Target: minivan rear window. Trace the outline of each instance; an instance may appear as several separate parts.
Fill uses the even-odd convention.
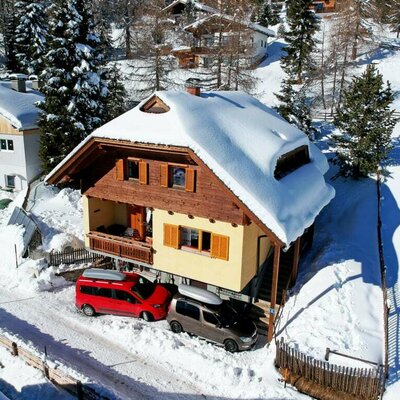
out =
[[[199,320],[200,315],[200,311],[199,308],[193,305],[186,302],[187,301],[178,300],[176,304],[176,312],[180,314],[194,319]]]

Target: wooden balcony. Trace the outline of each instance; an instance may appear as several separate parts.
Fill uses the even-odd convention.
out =
[[[152,246],[146,243],[134,240],[135,239],[118,236],[92,231],[88,233],[90,249],[100,252],[135,261],[140,261],[152,265],[153,263],[153,257]]]

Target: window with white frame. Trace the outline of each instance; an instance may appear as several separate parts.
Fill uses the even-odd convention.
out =
[[[10,175],[6,175],[6,186],[9,188],[15,188],[15,176]]]
[[[1,139],[0,140],[0,151],[14,151],[14,145],[13,140]]]

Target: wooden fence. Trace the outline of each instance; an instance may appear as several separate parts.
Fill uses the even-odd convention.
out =
[[[340,399],[375,400],[379,398],[383,392],[385,380],[385,373],[383,365],[373,369],[369,368],[353,368],[334,365],[324,361],[317,360],[299,351],[292,348],[281,339],[276,345],[276,355],[275,364],[284,377],[285,382],[289,382],[295,386],[302,392],[310,395],[318,399]]]
[[[321,112],[317,112],[311,116],[315,119],[317,119],[327,121],[333,121],[335,117],[337,114],[337,112],[325,111],[319,111]],[[396,111],[393,113],[393,117],[396,118],[400,118],[400,112]]]
[[[44,354],[41,356],[34,354],[30,351],[18,345],[13,341],[2,335],[0,335],[0,346],[1,346],[9,350],[13,356],[18,356],[29,365],[42,371],[45,377],[54,384],[65,390],[79,399],[77,400],[109,400],[108,398],[103,396],[96,392],[96,390],[84,383],[72,377],[59,369],[49,367],[46,362]]]
[[[97,260],[104,258],[103,256],[90,252],[84,248],[78,249],[72,249],[68,251],[58,252],[51,251],[49,254],[49,265],[54,266],[58,266],[62,264],[86,263],[90,262],[94,262]]]

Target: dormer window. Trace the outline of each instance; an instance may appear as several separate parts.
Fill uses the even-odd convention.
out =
[[[140,109],[142,112],[155,114],[159,114],[168,112],[170,109],[161,99],[156,96],[152,96]]]
[[[302,166],[310,162],[308,146],[305,145],[298,148],[281,156],[277,161],[276,167],[275,169],[274,176],[278,181],[284,177]]]

